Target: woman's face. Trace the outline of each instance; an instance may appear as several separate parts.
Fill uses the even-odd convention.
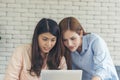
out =
[[[45,54],[43,53],[48,53],[54,46],[56,42],[56,37],[50,33],[48,31],[47,33],[43,33],[39,35],[38,40],[39,46],[41,50],[42,53]]]
[[[82,37],[81,39],[82,35],[80,33],[80,35],[74,31],[68,30],[64,32],[63,37],[63,42],[66,47],[72,52],[76,51],[78,48],[78,47],[82,45]]]

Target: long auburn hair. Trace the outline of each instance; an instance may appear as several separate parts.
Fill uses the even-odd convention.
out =
[[[59,42],[60,38],[59,40],[60,33],[58,25],[54,20],[50,19],[48,19],[44,18],[40,20],[36,26],[36,28],[35,28],[32,40],[32,44],[31,59],[31,65],[30,72],[31,76],[33,72],[39,77],[42,69],[43,63],[43,58],[41,54],[41,49],[39,47],[38,41],[38,37],[40,34],[48,32],[57,37],[55,38],[57,39],[55,45],[50,51],[48,54],[47,59],[47,65],[49,69],[58,69],[59,63],[60,65],[61,56],[63,56],[63,53],[62,55],[60,48],[61,50],[60,46],[61,48],[60,44],[60,40]]]
[[[72,69],[72,65],[71,52],[70,53],[69,49],[66,48],[63,43],[62,40],[64,32],[68,30],[74,31],[79,34],[80,34],[81,29],[83,31],[83,35],[86,35],[87,34],[84,30],[80,23],[76,18],[72,17],[67,17],[63,19],[62,19],[59,24],[61,37],[62,53],[63,52],[66,60],[67,66],[68,69]]]

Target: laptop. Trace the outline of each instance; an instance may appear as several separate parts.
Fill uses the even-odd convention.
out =
[[[42,70],[41,73],[41,80],[82,80],[82,70]]]

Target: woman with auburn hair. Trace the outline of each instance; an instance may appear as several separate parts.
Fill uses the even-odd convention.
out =
[[[65,58],[64,58],[60,48],[60,43],[59,39],[60,33],[58,25],[54,20],[50,19],[42,18],[38,23],[34,31],[33,37],[32,40],[32,44],[28,44],[17,47],[13,54],[10,62],[9,63],[5,77],[5,79],[3,80],[40,80],[40,78],[41,70],[46,69],[54,70],[52,69],[58,70],[63,69],[67,69],[67,67],[66,63]]]
[[[85,32],[83,28],[77,19],[73,17],[67,17],[63,19],[62,19],[59,24],[61,36],[63,43],[60,43],[65,47],[61,47],[64,49],[62,49],[64,53],[66,60],[68,68],[69,69],[78,69],[83,70],[82,80],[119,80],[117,75],[116,70],[113,63],[107,46],[104,40],[98,35],[94,33],[89,33]]]

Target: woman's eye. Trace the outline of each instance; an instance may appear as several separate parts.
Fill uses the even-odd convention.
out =
[[[47,41],[47,38],[43,38],[44,41]]]
[[[71,38],[71,40],[75,40],[77,38]]]
[[[57,40],[53,39],[51,41],[53,42]]]

